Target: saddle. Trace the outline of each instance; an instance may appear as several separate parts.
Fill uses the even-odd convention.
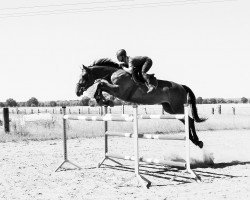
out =
[[[132,78],[135,83],[139,86],[145,85],[145,81],[142,75],[140,70],[133,70],[132,74]],[[158,84],[157,78],[153,75],[155,74],[147,74],[147,76],[149,80],[150,84],[151,84],[156,88],[157,88]]]

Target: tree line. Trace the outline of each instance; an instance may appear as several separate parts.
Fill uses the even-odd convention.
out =
[[[249,103],[250,101],[250,99],[249,99],[245,97],[244,97],[237,99],[232,99],[216,98],[205,98],[203,99],[202,97],[198,97],[196,100],[197,104],[217,104],[232,103]]]
[[[41,102],[43,101],[38,101],[38,99],[34,97],[33,97],[28,100],[29,101],[23,102],[18,102],[12,98],[7,99],[5,102],[0,102],[0,107],[53,107],[60,106],[58,107],[67,106],[90,106],[92,107],[99,106],[94,98],[84,97],[80,100],[63,100],[51,101],[47,101]],[[113,101],[115,105],[127,105],[132,104],[127,102],[126,102],[112,96],[106,96],[106,99],[111,100]]]
[[[71,106],[90,106],[95,107],[93,106],[98,106],[94,98],[84,97],[80,100],[68,100],[48,101],[42,102],[37,100],[39,99],[33,97],[28,100],[29,101],[23,102],[18,102],[12,98],[7,99],[5,102],[0,102],[0,107],[42,107]],[[249,99],[245,97],[243,97],[239,99],[234,99],[214,98],[206,98],[198,97],[196,100],[197,104],[212,104],[233,103],[250,103]],[[107,97],[105,98],[113,101],[115,105],[130,105],[131,103],[126,102],[114,97],[109,95],[110,96],[104,96]]]

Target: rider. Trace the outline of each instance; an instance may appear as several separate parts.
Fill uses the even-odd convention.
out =
[[[121,67],[127,72],[131,74],[136,70],[138,70],[141,72],[142,76],[142,77],[145,81],[146,85],[148,88],[147,94],[148,93],[152,92],[155,88],[150,82],[146,72],[148,72],[152,65],[152,61],[149,57],[145,56],[129,57],[124,49],[120,49],[117,53],[117,58],[121,63],[122,61]]]

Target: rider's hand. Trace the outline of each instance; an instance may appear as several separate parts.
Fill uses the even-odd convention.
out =
[[[128,68],[128,65],[126,63],[122,62],[118,64],[120,65],[119,66],[123,68],[125,67]]]

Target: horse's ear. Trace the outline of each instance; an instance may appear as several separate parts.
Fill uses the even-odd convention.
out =
[[[89,68],[82,64],[82,69],[88,70]]]
[[[87,71],[88,70],[88,66],[87,68],[86,66],[82,64],[82,66],[81,70],[83,71],[83,70]]]

